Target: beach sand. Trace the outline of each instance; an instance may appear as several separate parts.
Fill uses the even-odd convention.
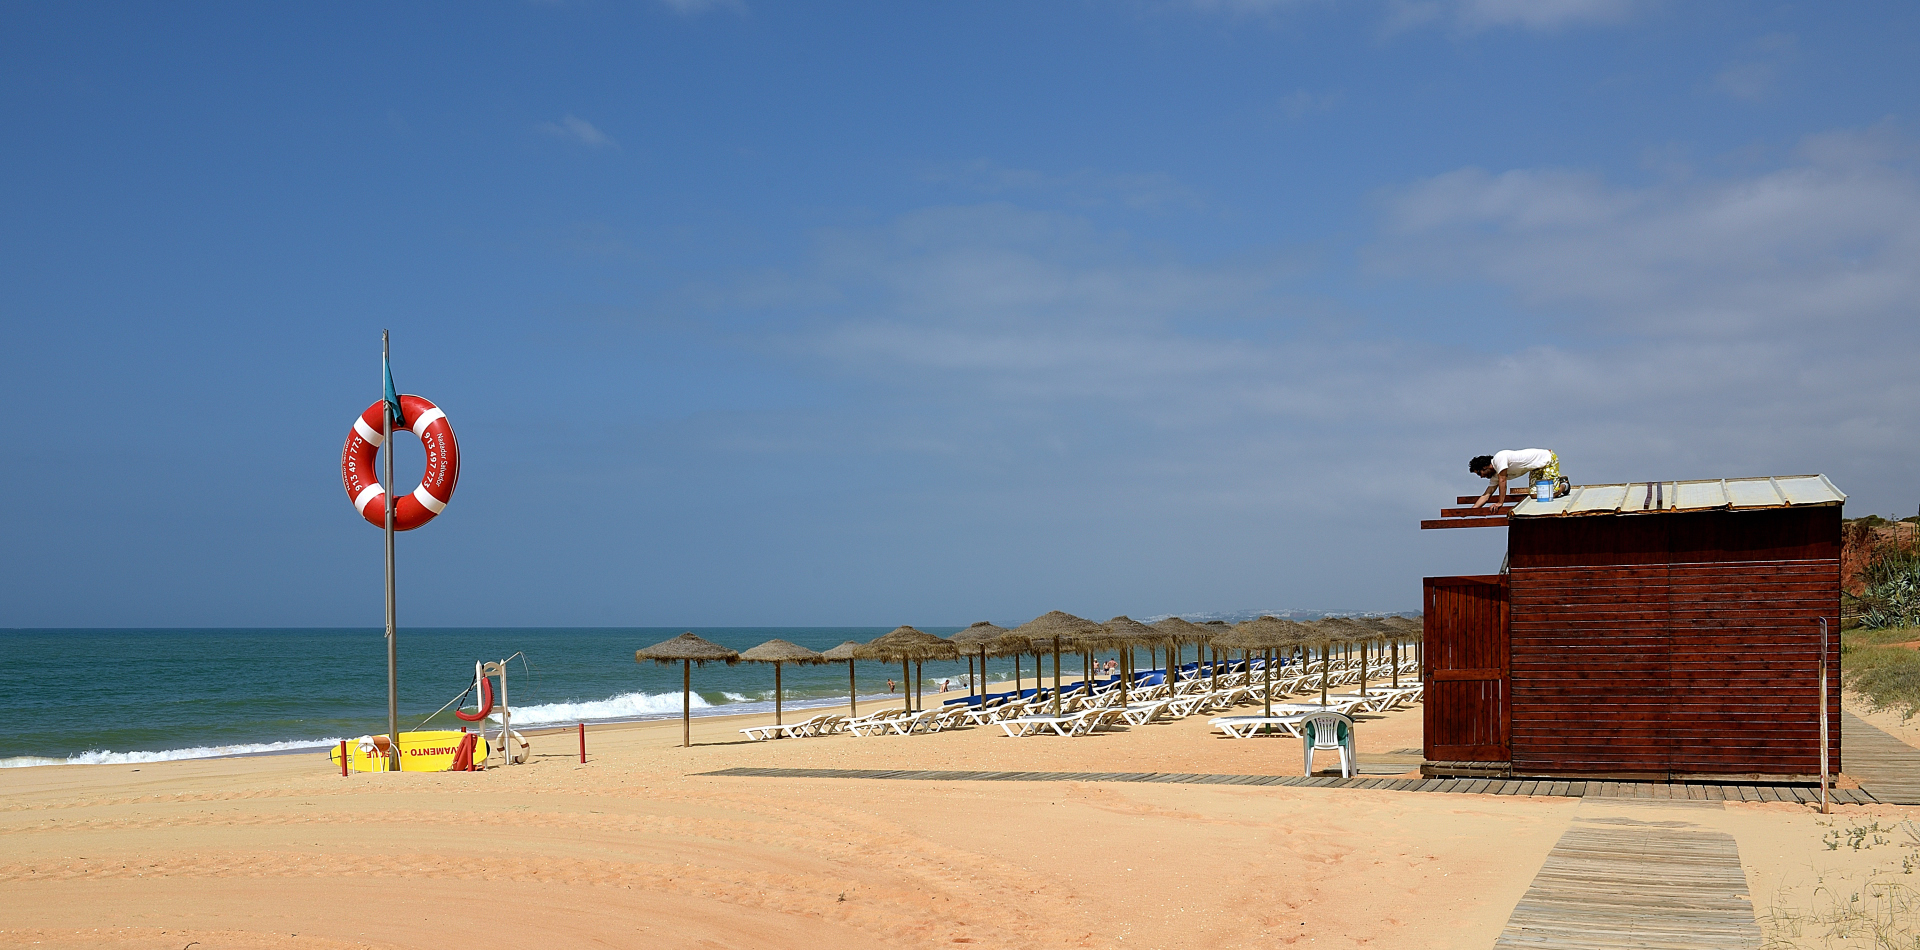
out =
[[[0,771],[0,947],[515,947],[1488,947],[1580,806],[1576,800],[1334,789],[1070,782],[996,782],[708,777],[696,773],[731,767],[1129,771],[1298,774],[1302,762],[1297,739],[1215,739],[1201,717],[1084,738],[1008,739],[984,727],[927,736],[746,741],[735,730],[767,716],[695,719],[693,749],[681,749],[678,720],[589,729],[587,765],[579,764],[573,732],[534,736],[531,764],[473,774],[340,775],[318,754],[112,766],[57,766]],[[1738,838],[1756,896],[1794,891],[1817,861],[1861,858],[1823,848],[1824,820],[1801,806],[1729,804],[1712,816]],[[1358,732],[1363,763],[1418,763],[1419,709],[1363,720]],[[1849,808],[1840,819],[1891,822],[1915,809]]]

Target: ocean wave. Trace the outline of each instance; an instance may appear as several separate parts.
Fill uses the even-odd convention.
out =
[[[334,738],[194,747],[152,752],[113,752],[109,750],[96,750],[79,753],[65,758],[26,756],[0,758],[0,768],[13,768],[55,765],[137,764],[190,759],[215,758],[256,754],[324,749],[337,745],[342,739]]]
[[[642,692],[632,692],[597,701],[564,702],[512,707],[512,715],[515,726],[662,717],[681,712],[682,698],[680,692],[653,694]],[[711,704],[695,692],[691,698],[691,707],[696,710],[712,708]],[[489,718],[497,723],[501,718],[496,712]]]

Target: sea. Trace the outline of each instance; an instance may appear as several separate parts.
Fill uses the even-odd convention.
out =
[[[64,764],[117,764],[324,749],[346,739],[387,731],[387,650],[382,628],[217,629],[0,629],[1,768]],[[456,728],[463,725],[446,707],[473,686],[475,662],[509,660],[507,682],[515,729],[669,718],[681,715],[681,667],[635,662],[635,650],[675,637],[688,628],[403,628],[397,637],[400,728]],[[772,712],[774,667],[763,663],[709,664],[693,668],[693,716]],[[740,651],[777,637],[817,650],[880,636],[888,627],[803,627],[795,628],[692,628],[701,637]],[[782,666],[783,704],[788,711],[844,703],[848,692],[847,665]],[[890,678],[899,697],[900,665],[860,662],[854,672],[862,700],[885,700]],[[963,660],[924,664],[923,686],[930,705],[941,678],[950,679],[958,691],[968,664]],[[989,677],[1012,677],[1011,658],[989,658]],[[927,627],[927,632],[946,635],[960,628]]]

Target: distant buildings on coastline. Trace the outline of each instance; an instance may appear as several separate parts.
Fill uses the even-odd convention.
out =
[[[1141,622],[1152,623],[1175,616],[1193,622],[1221,621],[1235,623],[1251,620],[1263,616],[1271,616],[1283,619],[1300,621],[1315,620],[1330,617],[1392,616],[1421,617],[1421,611],[1322,611],[1287,609],[1266,609],[1260,610],[1204,611],[1156,615],[1146,618]]]

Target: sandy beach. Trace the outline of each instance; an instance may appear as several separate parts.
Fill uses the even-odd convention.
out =
[[[680,749],[678,720],[589,729],[587,764],[580,764],[572,732],[534,736],[531,763],[474,774],[339,775],[317,754],[111,766],[58,766],[1,771],[0,946],[169,948],[553,946],[780,947],[1490,947],[1561,834],[1583,817],[1630,807],[1639,820],[1670,815],[1735,837],[1757,908],[1799,906],[1816,915],[1822,886],[1900,873],[1900,847],[1827,849],[1821,837],[1850,822],[1890,827],[1920,809],[1850,805],[1828,819],[1795,804],[1627,802],[1332,789],[1064,782],[974,782],[714,777],[697,774],[730,767],[1128,771],[1297,774],[1302,762],[1297,739],[1217,739],[1199,717],[1083,738],[1008,739],[983,727],[908,738],[833,737],[750,743],[734,730],[767,717],[697,718],[692,749]],[[1374,773],[1397,764],[1417,769],[1418,708],[1362,721],[1361,759]]]

